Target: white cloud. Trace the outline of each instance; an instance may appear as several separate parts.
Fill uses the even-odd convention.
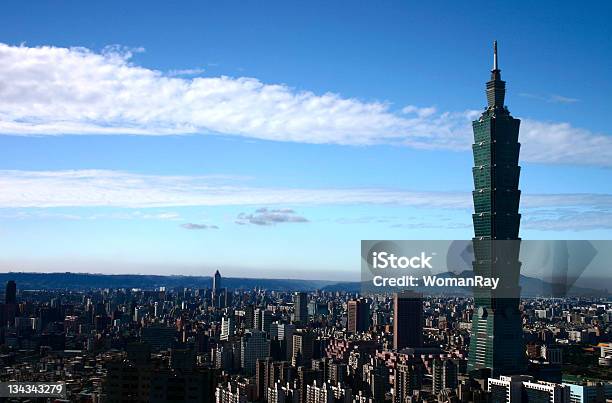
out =
[[[146,175],[106,170],[34,171],[0,170],[0,208],[94,207],[143,208],[164,208],[188,206],[271,205],[393,204],[436,209],[472,209],[471,192],[425,192],[379,188],[283,188],[245,186],[243,179],[220,175],[206,176],[177,176]],[[550,207],[584,207],[602,209],[612,209],[612,194],[541,194],[537,195],[524,195],[521,202],[523,208],[530,209]],[[154,213],[136,211],[129,216],[135,218],[179,219],[178,213],[165,211]],[[280,213],[288,211],[276,209]]]
[[[192,223],[185,223],[181,225],[182,228],[190,230],[197,230],[214,229],[218,229],[220,228],[216,225],[202,224]]]
[[[526,119],[522,122],[520,136],[522,145],[521,150],[522,159],[528,162],[588,165],[612,166],[612,136],[596,135],[587,130],[574,128],[568,123],[546,123]]]
[[[554,94],[550,96],[550,102],[557,103],[570,104],[575,103],[580,101],[579,99],[555,94]]]
[[[523,221],[523,227],[529,229],[534,229],[546,231],[571,231],[576,232],[588,230],[605,229],[612,229],[612,210],[592,210],[582,211],[571,209],[561,209],[542,214],[539,212]]]
[[[268,140],[352,145],[391,144],[433,149],[469,150],[471,142],[470,120],[478,115],[478,111],[438,112],[432,107],[408,106],[396,112],[388,103],[363,101],[331,93],[317,94],[292,88],[282,84],[266,84],[254,78],[242,77],[205,77],[183,78],[138,66],[130,62],[131,54],[143,50],[111,47],[99,53],[82,48],[32,47],[0,44],[0,134],[26,135],[109,134],[163,135],[174,134],[226,134]],[[563,163],[612,166],[612,137],[573,127],[569,124],[541,122],[527,119],[522,124],[523,161],[543,163]]]
[[[189,76],[200,75],[204,73],[206,69],[200,68],[195,68],[191,69],[183,69],[171,70],[167,72],[167,75],[171,77],[182,76]]]
[[[265,226],[274,225],[282,223],[305,223],[310,221],[304,217],[297,214],[294,210],[286,208],[269,209],[265,207],[257,209],[254,213],[240,213],[235,222],[240,225],[244,225],[251,224],[261,226]]]
[[[519,93],[519,96],[535,99],[546,102],[551,103],[571,104],[575,103],[580,102],[580,99],[564,96],[556,94],[547,95],[545,96],[536,94],[528,93]]]
[[[415,114],[419,116],[420,117],[427,117],[432,115],[436,113],[437,109],[434,107],[425,107],[421,108],[416,106],[410,105],[408,105],[402,109],[402,112],[406,114]]]
[[[0,170],[0,208],[47,207],[109,207],[142,208],[186,206],[259,205],[282,204],[355,204],[360,203],[391,204],[403,204],[427,207],[466,207],[470,200],[468,193],[435,193],[398,191],[382,189],[332,189],[266,188],[246,186],[231,177],[215,176],[167,176],[135,174],[117,171],[100,170],[46,171],[30,171]]]
[[[100,220],[181,220],[180,214],[167,209],[182,207],[284,205],[307,206],[371,204],[376,205],[392,205],[431,209],[465,210],[466,215],[473,209],[470,192],[421,192],[380,188],[276,188],[248,186],[244,184],[244,178],[220,175],[206,176],[169,176],[145,175],[103,170],[57,171],[0,171],[0,210],[0,218],[23,219]],[[524,228],[546,230],[585,230],[612,227],[612,194],[524,194],[521,201]],[[257,208],[253,213],[241,213],[235,221],[239,224],[269,225],[287,222],[307,222],[308,220],[291,209],[282,207]],[[103,211],[87,212],[54,210],[61,207],[106,207],[128,209],[123,211]],[[440,223],[436,220],[430,225],[452,228],[469,226],[469,220],[465,223]],[[216,229],[214,225],[188,223],[181,226],[187,229]],[[375,219],[338,219],[338,223],[365,222]],[[401,223],[405,226],[425,225],[420,218],[413,222]]]
[[[19,210],[9,209],[0,213],[0,218],[17,219],[40,219],[44,220],[48,219],[55,220],[180,220],[180,215],[175,212],[164,211],[158,212],[149,210],[144,212],[137,210],[131,210],[115,212],[99,212],[86,214],[75,212],[67,213],[55,211],[44,208],[40,209]]]

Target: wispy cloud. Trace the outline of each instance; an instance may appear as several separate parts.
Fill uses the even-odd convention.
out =
[[[167,72],[167,75],[171,77],[184,76],[192,76],[199,75],[203,74],[206,70],[202,68],[194,68],[190,69],[185,69],[171,70]]]
[[[259,208],[253,213],[240,213],[235,222],[240,225],[255,224],[253,225],[266,226],[284,223],[305,223],[310,221],[304,217],[297,214],[294,210],[286,208],[271,209],[269,208]]]
[[[220,175],[205,176],[157,175],[145,175],[119,171],[102,170],[36,171],[0,170],[0,208],[102,207],[111,207],[137,209],[152,208],[165,209],[184,206],[289,205],[342,205],[361,204],[400,205],[436,209],[472,209],[471,195],[470,191],[460,192],[412,191],[408,189],[369,188],[291,188],[249,186],[243,179]],[[524,194],[521,201],[522,207],[528,209],[555,207],[585,207],[601,209],[612,209],[612,194],[585,194]],[[179,219],[177,213],[165,210],[157,213],[136,210],[132,215],[148,217],[153,214],[158,218]],[[277,208],[272,210],[259,210],[254,213],[291,213]]]
[[[218,229],[220,228],[216,225],[202,224],[192,223],[184,223],[186,224],[181,224],[181,227],[185,229],[192,230],[197,230],[214,229]]]
[[[85,213],[73,212],[68,213],[59,211],[54,211],[43,207],[25,210],[21,210],[18,208],[6,208],[0,214],[0,218],[16,219],[59,220],[176,220],[180,219],[180,215],[175,212],[163,211],[159,212],[153,211],[145,211],[133,210],[110,212]]]
[[[472,224],[470,223],[450,222],[431,221],[415,220],[415,221],[400,223],[391,225],[391,228],[410,229],[461,229],[470,228]]]
[[[519,96],[535,99],[546,102],[551,103],[571,104],[575,103],[580,102],[580,99],[559,95],[558,94],[542,95],[530,93],[519,93]]]
[[[541,230],[546,231],[572,231],[577,232],[589,230],[604,229],[612,229],[612,210],[604,209],[583,210],[573,209],[561,209],[549,211],[539,211],[531,216],[526,217],[522,224],[524,228]]]
[[[98,53],[83,48],[33,47],[0,45],[0,134],[29,135],[110,134],[164,135],[173,134],[225,134],[265,140],[353,145],[388,144],[429,149],[470,150],[471,140],[470,120],[478,116],[478,111],[438,111],[432,107],[407,106],[397,109],[387,102],[368,102],[331,93],[317,94],[307,91],[299,91],[284,84],[266,84],[254,78],[242,77],[179,77],[138,66],[130,61],[131,53],[141,50],[112,47]],[[568,123],[542,122],[525,118],[522,127],[522,160],[530,162],[612,166],[612,137],[577,128]],[[557,96],[550,99],[559,102],[571,102],[571,98]]]
[[[580,100],[576,98],[573,98],[554,94],[550,96],[550,98],[551,102],[569,104],[573,103],[580,102]]]
[[[408,105],[402,109],[402,112],[406,114],[415,114],[420,117],[427,117],[431,116],[435,114],[437,110],[435,107],[419,107],[411,105]]]
[[[397,219],[397,217],[391,216],[383,216],[379,217],[375,216],[361,216],[359,217],[341,217],[336,219],[335,222],[339,224],[362,224],[377,223],[379,224],[384,223],[388,223],[392,221]]]
[[[401,190],[366,188],[341,189],[331,188],[309,189],[246,186],[243,181],[221,176],[169,176],[136,174],[118,171],[99,170],[45,171],[30,171],[0,170],[0,208],[22,207],[111,207],[138,208],[164,208],[184,206],[272,205],[316,204],[396,204],[429,207],[467,207],[471,201],[469,193],[447,192],[412,192]]]
[[[204,176],[168,176],[135,174],[117,171],[97,170],[57,171],[0,171],[0,218],[25,219],[100,220],[138,219],[179,221],[182,216],[171,208],[218,206],[288,206],[371,205],[392,205],[437,210],[462,210],[467,215],[473,208],[470,192],[411,191],[406,189],[372,188],[278,188],[248,186],[243,179],[220,175]],[[583,230],[612,228],[612,194],[577,193],[573,194],[524,194],[521,201],[524,228],[549,230]],[[359,217],[341,217],[333,221],[342,224],[384,223],[401,228],[462,228],[467,225],[445,216],[432,218],[432,223],[425,223],[420,216],[400,222],[394,217],[363,216]],[[242,213],[234,220],[239,224],[265,225],[307,222],[307,218],[286,207],[266,207]],[[69,207],[84,208],[112,208],[125,210],[110,212],[103,209],[93,212],[81,213],[77,210],[56,209]],[[216,225],[187,223],[181,226],[186,229],[216,229]]]

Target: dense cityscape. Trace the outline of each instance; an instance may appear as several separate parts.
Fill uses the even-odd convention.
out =
[[[505,104],[505,82],[501,78],[495,41],[490,79],[486,84],[487,107],[473,123],[473,202],[474,256],[471,263],[474,275],[493,279],[495,287],[474,286],[472,295],[429,295],[413,290],[366,292],[340,287],[232,287],[217,269],[204,286],[189,284],[144,286],[33,287],[14,278],[6,282],[0,306],[0,382],[64,382],[66,398],[0,398],[4,401],[39,401],[95,403],[144,402],[398,403],[417,402],[599,403],[612,402],[612,299],[606,296],[527,297],[521,294],[519,244],[499,254],[491,242],[498,240],[520,241],[519,138],[520,121],[512,116]],[[306,222],[306,218],[291,217],[284,220]],[[189,224],[203,230],[208,225]]]
[[[522,299],[520,308],[528,363],[525,375],[492,377],[485,371],[467,372],[473,300],[469,298],[424,298],[409,291],[393,295],[360,296],[340,291],[314,292],[289,292],[260,289],[228,290],[218,271],[207,289],[107,289],[76,291],[17,290],[15,282],[8,281],[2,308],[2,381],[66,381],[69,401],[82,402],[300,402],[503,402],[510,393],[530,393],[530,401],[563,402],[597,402],[612,398],[612,301],[581,299]]]

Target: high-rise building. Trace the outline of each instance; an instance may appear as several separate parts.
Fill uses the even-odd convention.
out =
[[[247,329],[253,329],[255,326],[255,309],[253,305],[249,305],[245,307],[244,312],[244,328]]]
[[[17,301],[16,296],[16,282],[13,280],[9,280],[6,284],[5,299],[5,303],[8,304],[16,304]]]
[[[500,376],[499,379],[493,378],[488,378],[487,383],[488,383],[487,388],[491,396],[491,401],[503,403],[517,403],[521,402],[522,396],[522,382],[530,380],[531,377],[519,375],[512,376]]]
[[[175,341],[177,335],[177,331],[175,327],[168,327],[160,325],[154,325],[147,327],[141,329],[141,340],[149,344],[154,351],[162,351],[171,347]]]
[[[297,387],[299,391],[297,402],[300,403],[306,403],[309,401],[307,399],[308,385],[312,385],[316,381],[322,382],[323,376],[324,376],[323,371],[304,367],[298,367]]]
[[[362,371],[363,386],[361,389],[371,396],[374,401],[384,401],[389,378],[388,369],[384,360],[374,357],[370,357],[370,361],[363,364]]]
[[[229,307],[232,305],[233,301],[233,292],[227,288],[224,288],[221,292],[219,305],[221,306],[219,307]]]
[[[347,328],[348,332],[354,333],[359,332],[363,332],[368,330],[370,325],[370,312],[369,305],[366,299],[361,298],[357,299],[348,301],[347,308]]]
[[[216,270],[212,280],[212,296],[213,306],[217,307],[220,306],[219,299],[221,291],[222,284],[221,283],[221,276],[219,270]]]
[[[307,294],[304,292],[297,292],[293,294],[294,313],[293,320],[295,323],[299,323],[304,324],[308,322],[307,299]]]
[[[433,361],[432,375],[433,381],[433,389],[434,393],[439,393],[446,389],[456,389],[458,380],[457,369],[457,365],[450,359],[445,359],[443,360],[437,359]]]
[[[220,385],[216,387],[215,398],[216,403],[246,403],[249,401],[247,391],[240,387],[236,382],[230,382],[225,385]]]
[[[213,363],[215,368],[220,369],[226,371],[230,371],[235,368],[240,366],[235,364],[236,358],[234,355],[235,350],[239,356],[240,348],[235,348],[235,346],[238,342],[234,341],[234,342],[225,343],[218,345],[211,350],[211,360]]]
[[[272,322],[272,312],[268,310],[262,309],[256,309],[254,319],[254,328],[269,333],[270,331],[270,326]]]
[[[255,379],[257,396],[260,401],[268,401],[269,397],[268,395],[270,388],[272,388],[278,383],[284,384],[295,379],[295,369],[288,361],[275,361],[271,358],[257,359]]]
[[[487,382],[488,389],[492,402],[509,403],[533,402],[536,403],[570,403],[570,386],[534,380],[533,377],[524,375],[514,375],[512,376],[501,376],[498,378],[489,378]]]
[[[307,386],[306,401],[309,403],[317,403],[340,402],[348,402],[352,401],[352,390],[344,385],[333,385],[325,383],[321,383],[316,381],[312,384]]]
[[[268,357],[270,352],[270,343],[264,332],[257,330],[250,330],[245,333],[241,341],[241,366],[247,376],[255,374],[257,359],[260,359]]]
[[[267,396],[267,389],[268,385],[267,380],[267,372],[268,366],[272,364],[272,358],[268,357],[263,359],[257,359],[255,367],[255,383],[256,387],[255,391],[256,395],[255,398],[258,400],[265,400]]]
[[[518,259],[520,214],[519,209],[520,192],[518,188],[520,169],[518,162],[520,146],[518,139],[520,121],[512,117],[504,104],[505,84],[501,79],[497,56],[497,45],[495,41],[493,67],[490,81],[486,83],[487,107],[478,120],[473,122],[474,142],[473,146],[474,162],[473,174],[475,189],[473,197],[475,211],[473,215],[474,233],[473,244],[475,259],[473,266],[475,275],[499,278],[499,285],[496,290],[481,288],[474,288],[475,311],[473,315],[469,354],[468,371],[490,367],[493,376],[523,373],[525,365],[524,348],[521,318],[519,308],[520,289],[518,285],[520,263]]]
[[[270,326],[270,338],[273,340],[277,340],[282,342],[283,347],[285,351],[285,357],[287,360],[291,360],[293,355],[293,335],[296,328],[294,324],[280,323],[272,323]]]
[[[221,282],[221,276],[219,270],[216,270],[216,271],[213,278],[212,289],[213,293],[220,291],[221,287],[222,287]]]
[[[230,316],[231,317],[223,317],[222,320],[221,333],[220,340],[225,341],[230,339],[235,333],[235,323],[234,318]]]
[[[408,399],[412,396],[414,391],[418,390],[422,387],[423,371],[422,362],[417,362],[416,358],[404,364],[397,364],[397,365],[394,371],[394,385],[393,403],[403,403],[409,401]]]
[[[292,403],[298,401],[299,397],[299,390],[292,387],[289,383],[283,385],[281,382],[277,382],[272,386],[268,388],[268,392],[267,403]]]
[[[297,366],[303,365],[308,362],[313,358],[314,350],[314,335],[310,332],[305,331],[301,331],[293,334],[292,357],[292,365]]]
[[[523,382],[523,402],[544,403],[570,403],[570,388],[564,385],[549,382],[539,381],[530,381],[526,382]]]
[[[421,294],[407,290],[400,293],[395,293],[393,297],[393,333],[394,349],[399,350],[409,347],[423,347],[423,303]]]

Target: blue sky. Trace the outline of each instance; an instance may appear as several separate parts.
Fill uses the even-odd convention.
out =
[[[514,116],[521,118],[523,239],[609,239],[612,232],[612,139],[608,123],[612,88],[609,15],[612,6],[605,1],[590,7],[554,2],[479,3],[339,2],[148,2],[6,2],[0,8],[0,269],[7,270],[209,274],[217,267],[226,275],[344,279],[358,276],[360,239],[470,239],[471,184],[470,122],[485,105],[484,84],[490,75],[492,39],[499,40],[500,66],[508,87],[507,103]]]

